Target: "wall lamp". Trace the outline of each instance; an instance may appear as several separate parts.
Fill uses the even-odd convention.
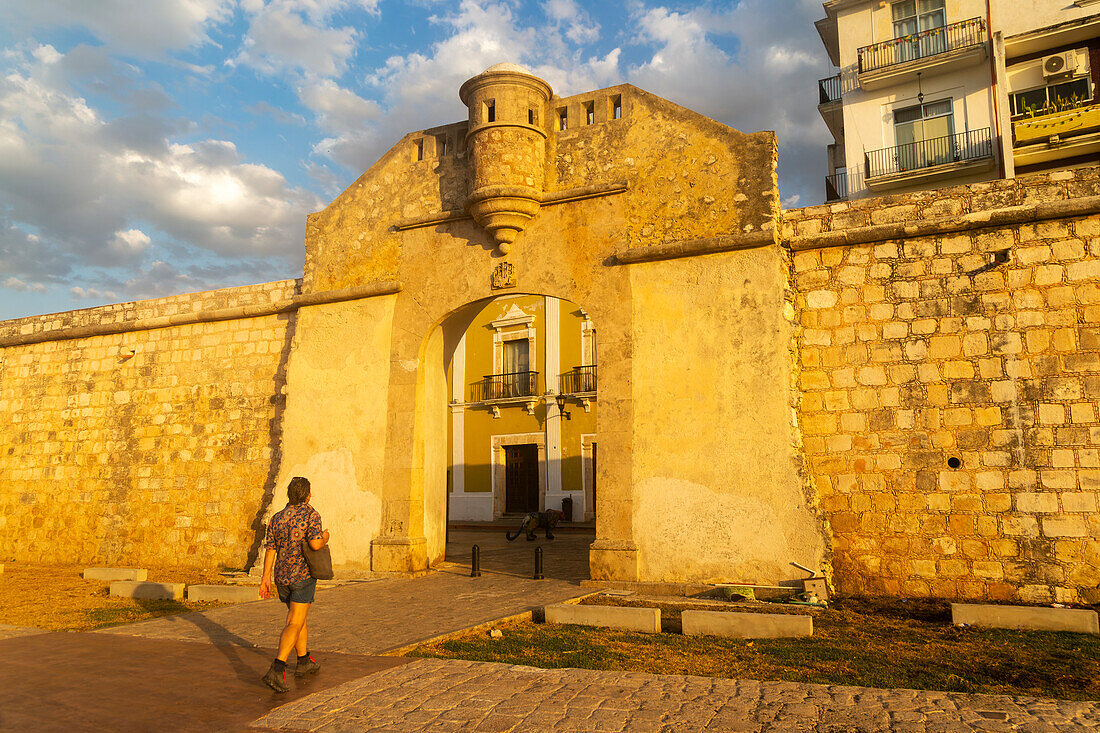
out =
[[[562,417],[567,420],[571,419],[570,413],[565,410],[567,402],[567,396],[559,392],[556,396],[556,401],[559,408],[559,411]]]

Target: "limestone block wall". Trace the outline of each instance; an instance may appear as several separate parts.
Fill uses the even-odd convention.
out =
[[[272,480],[271,470],[282,402],[281,381],[294,314],[277,314],[145,329],[142,324],[194,320],[188,316],[251,306],[263,308],[293,297],[298,284],[284,281],[0,322],[0,557],[14,561],[243,566],[256,542],[257,518]]]
[[[1100,218],[1097,214],[809,250],[834,233],[899,222],[913,223],[1000,208],[1081,199],[1100,194],[1100,169],[1088,168],[889,198],[870,199],[785,212],[784,232],[791,247],[799,331],[797,345],[804,451],[832,532],[834,581],[842,592],[1051,601],[1100,601],[1100,516],[1097,512],[1100,468]]]

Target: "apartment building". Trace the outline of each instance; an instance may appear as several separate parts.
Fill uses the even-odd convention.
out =
[[[1100,74],[1100,0],[830,0],[823,4],[827,17],[815,23],[837,73],[819,81],[819,110],[835,141],[828,149],[827,201],[977,182],[1052,168],[1095,164],[1100,158],[1100,104],[1096,94]]]

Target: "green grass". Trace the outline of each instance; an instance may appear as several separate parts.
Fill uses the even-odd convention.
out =
[[[906,608],[895,602],[842,601],[815,616],[815,632],[813,638],[748,641],[710,637],[686,637],[677,633],[639,634],[584,627],[521,623],[504,629],[504,638],[492,640],[483,632],[416,648],[409,656],[467,659],[554,668],[568,667],[864,686],[1032,696],[1082,700],[1100,699],[1100,637],[1070,633],[1022,632],[951,627],[946,604],[915,603]]]

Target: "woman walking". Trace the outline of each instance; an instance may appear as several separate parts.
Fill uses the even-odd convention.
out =
[[[320,666],[308,651],[307,615],[315,596],[316,580],[311,576],[302,551],[302,540],[308,541],[311,548],[318,551],[329,541],[329,531],[323,530],[320,515],[308,504],[311,496],[310,482],[304,477],[293,477],[287,486],[288,504],[284,509],[274,515],[268,527],[263,574],[259,591],[261,599],[271,597],[271,583],[273,578],[279,598],[288,608],[286,623],[281,635],[277,655],[262,681],[281,694],[289,690],[286,680],[286,663],[292,650],[296,652],[297,658],[294,674],[297,678],[319,671]]]

